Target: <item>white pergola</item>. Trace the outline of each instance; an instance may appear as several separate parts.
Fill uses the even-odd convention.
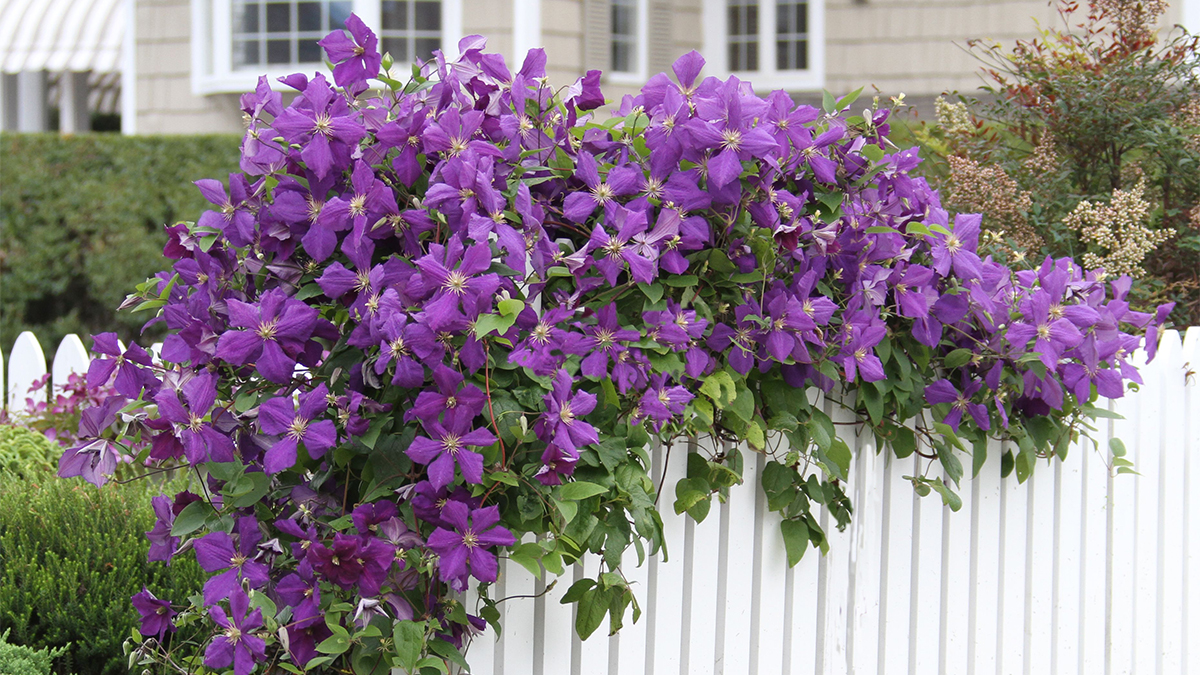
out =
[[[88,132],[91,111],[122,113],[122,131],[129,134],[134,119],[132,25],[135,0],[0,0],[0,129],[7,131],[33,132],[44,131],[50,127],[50,110],[56,103],[59,110],[59,130],[63,133]]]

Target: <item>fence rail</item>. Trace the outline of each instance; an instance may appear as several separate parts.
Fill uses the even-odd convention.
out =
[[[757,483],[765,458],[746,452],[745,481],[701,524],[670,514],[669,497],[662,502],[668,559],[654,557],[638,568],[632,552],[624,573],[633,583],[644,614],[615,636],[580,641],[573,633],[573,608],[558,602],[573,581],[598,571],[600,560],[591,554],[556,582],[504,560],[493,597],[513,597],[500,605],[504,635],[497,640],[489,628],[467,651],[476,675],[719,675],[895,674],[1000,675],[1019,673],[1064,675],[1177,674],[1195,672],[1200,653],[1200,388],[1191,372],[1200,362],[1200,326],[1186,332],[1166,331],[1155,360],[1141,369],[1145,385],[1111,405],[1125,420],[1102,420],[1094,438],[1073,446],[1064,462],[1042,463],[1024,485],[1000,477],[1001,448],[993,445],[979,477],[962,484],[963,509],[954,514],[934,495],[920,499],[903,476],[939,471],[916,456],[901,460],[877,451],[870,437],[845,437],[855,454],[846,487],[855,508],[853,523],[842,533],[822,514],[831,549],[824,557],[811,549],[795,568],[788,569],[776,514],[769,512]],[[28,384],[47,372],[43,353],[31,334],[22,334],[8,359],[6,401],[23,403]],[[55,383],[86,369],[87,355],[77,337],[71,335],[58,347],[50,372]],[[665,473],[666,495],[685,472],[685,444],[653,451],[654,475]],[[1101,454],[1112,437],[1122,438],[1139,474],[1112,475]],[[844,411],[826,404],[835,421],[851,421]]]

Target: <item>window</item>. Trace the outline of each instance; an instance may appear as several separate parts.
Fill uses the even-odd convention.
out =
[[[192,88],[194,94],[237,93],[253,90],[259,75],[267,75],[274,88],[285,88],[274,79],[295,72],[323,72],[324,53],[316,42],[341,25],[353,11],[379,36],[381,52],[389,52],[398,63],[427,58],[443,45],[456,46],[462,34],[462,0],[192,0]]]
[[[612,71],[628,73],[637,71],[637,58],[638,52],[637,27],[639,22],[637,15],[637,0],[611,0],[611,55],[610,66]]]
[[[737,73],[761,89],[815,90],[823,87],[824,43],[822,39],[824,0],[705,0],[705,51],[711,67],[720,74]]]
[[[381,52],[390,53],[394,60],[401,63],[413,61],[415,58],[428,59],[432,52],[440,48],[442,23],[441,10],[441,2],[425,0],[383,0],[382,5],[380,40]]]
[[[322,50],[316,43],[334,27],[341,26],[352,11],[352,2],[345,0],[298,1],[294,0],[233,0],[232,63],[234,69],[260,69],[264,66],[322,63]]]
[[[648,0],[608,0],[608,18],[609,56],[606,77],[609,81],[640,84],[648,77],[647,68],[647,44]]]

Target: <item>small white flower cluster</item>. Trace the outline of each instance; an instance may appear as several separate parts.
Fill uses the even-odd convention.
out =
[[[1083,199],[1064,220],[1064,224],[1080,233],[1083,242],[1108,251],[1103,255],[1091,252],[1084,254],[1083,262],[1088,269],[1102,267],[1111,275],[1127,274],[1136,279],[1146,272],[1141,266],[1147,254],[1176,233],[1172,228],[1152,229],[1147,225],[1152,205],[1144,198],[1146,184],[1143,178],[1131,191],[1115,190],[1108,205],[1096,204]]]
[[[969,111],[964,102],[952,103],[947,102],[944,97],[939,96],[935,101],[935,113],[940,126],[950,133],[972,133],[975,128]]]

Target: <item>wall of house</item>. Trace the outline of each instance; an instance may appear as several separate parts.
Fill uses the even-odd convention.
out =
[[[907,100],[925,109],[936,94],[954,90],[972,94],[980,86],[979,63],[965,48],[971,38],[991,38],[1010,48],[1015,40],[1033,37],[1037,21],[1052,26],[1059,20],[1048,0],[826,0],[826,59],[825,88],[839,95],[864,86],[886,98],[904,92]],[[237,95],[194,96],[191,91],[191,0],[138,0],[136,17],[138,126],[139,133],[239,133],[242,127]],[[550,83],[556,87],[567,86],[589,69],[609,69],[608,0],[462,0],[462,35],[481,34],[487,37],[489,50],[505,54],[513,70],[518,69],[531,40],[546,48]],[[692,49],[704,51],[704,22],[720,18],[705,15],[705,0],[648,0],[648,75],[665,70],[680,55]],[[638,90],[638,83],[605,78],[605,92],[613,101]],[[530,21],[514,26],[519,11],[540,12],[540,41]],[[1170,26],[1183,19],[1183,10],[1173,6],[1164,25]],[[798,91],[798,99],[819,99],[819,93]],[[723,9],[724,2],[709,2],[710,8]]]
[[[194,96],[191,90],[191,12],[189,0],[137,0],[136,27],[136,59],[138,111],[137,133],[241,133],[243,129],[238,95]]]

